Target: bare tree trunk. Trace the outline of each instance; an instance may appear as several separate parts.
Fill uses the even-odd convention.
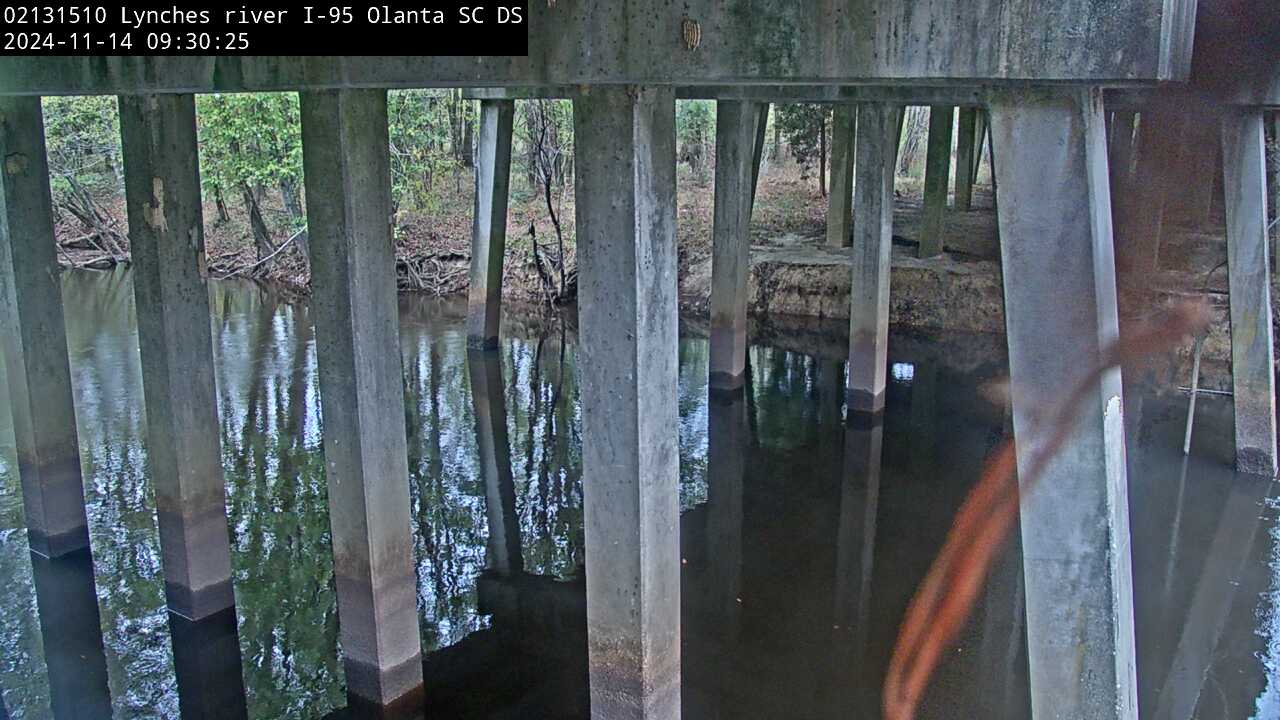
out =
[[[218,224],[224,223],[230,221],[230,215],[220,186],[215,186],[213,190]]]
[[[252,232],[257,250],[258,259],[261,260],[276,249],[271,241],[270,232],[262,215],[261,210],[256,194],[250,186],[242,183],[241,192],[246,211],[248,213]]]

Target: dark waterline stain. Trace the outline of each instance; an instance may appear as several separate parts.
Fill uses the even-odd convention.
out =
[[[0,717],[177,717],[209,712],[258,718],[361,717],[347,702],[338,647],[313,336],[307,310],[245,283],[213,283],[211,308],[238,612],[203,623],[181,623],[166,614],[153,500],[145,469],[145,439],[131,289],[126,273],[73,272],[64,278],[64,299],[94,559],[47,568],[28,553],[8,412],[0,421]],[[903,613],[990,449],[1009,433],[1004,410],[981,399],[979,385],[1005,371],[1000,338],[892,336],[890,389],[882,425],[846,428],[841,415],[843,358],[784,350],[813,344],[783,336],[750,350],[750,390],[735,400],[707,399],[707,341],[691,332],[679,346],[684,717],[877,717],[880,684]],[[440,717],[588,717],[576,332],[511,314],[498,352],[468,357],[459,307],[445,302],[403,297],[400,307],[413,530],[429,715]],[[1280,542],[1272,483],[1232,474],[1230,402],[1202,399],[1192,457],[1180,456],[1183,399],[1129,386],[1130,482],[1140,704],[1143,716],[1219,718],[1280,717]],[[1030,716],[1020,552],[1016,537],[1003,550],[973,614],[924,697],[920,718],[1022,718]]]

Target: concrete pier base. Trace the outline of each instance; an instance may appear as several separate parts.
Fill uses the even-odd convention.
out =
[[[386,92],[381,90],[338,90],[301,94],[301,111],[308,224],[311,229],[312,309],[315,325],[325,461],[342,645],[349,695],[381,706],[410,700],[421,692],[423,680],[409,511],[409,483],[392,228]]]
[[[670,87],[594,86],[574,98],[574,125],[578,156],[576,183],[580,295],[580,355],[588,636],[591,707],[593,718],[670,720],[680,717],[680,581],[677,426],[677,340],[674,92]],[[754,136],[753,113],[744,113],[741,149],[748,155]],[[744,206],[750,193],[736,194]],[[751,176],[748,166],[742,174],[744,182]]]
[[[1277,450],[1275,384],[1269,254],[1267,228],[1267,195],[1263,111],[1259,109],[1238,109],[1223,114],[1222,134],[1232,346],[1233,398],[1235,414],[1236,464],[1237,471],[1274,477],[1277,473]]]
[[[46,557],[57,557],[87,548],[89,543],[58,266],[55,250],[51,197],[40,101],[37,97],[0,97],[0,222],[0,325],[8,339],[3,345],[24,511],[30,549]]]
[[[516,511],[515,491],[512,473],[501,359],[497,352],[470,350],[468,354],[468,368],[475,420],[480,472],[485,485],[486,497],[486,513],[488,522],[487,567],[503,578],[523,572],[523,562],[520,527]]]
[[[902,107],[883,103],[867,103],[859,106],[855,175],[854,224],[850,318],[850,341],[846,396],[849,413],[878,414],[884,407],[886,383],[893,203],[897,149],[896,138],[902,111]]]
[[[950,179],[954,106],[931,106],[926,161],[924,192],[924,210],[919,248],[919,257],[932,257],[943,253],[943,229],[947,209]]]
[[[1118,334],[1105,127],[1100,91],[1076,90],[1059,94],[1006,92],[993,97],[991,107],[992,143],[1001,153],[996,171],[1003,193],[999,210],[1014,423],[1019,473],[1025,477],[1038,447],[1057,431],[1041,423],[1099,363],[1102,351]],[[1035,718],[1137,718],[1137,709],[1130,542],[1121,378],[1117,368],[1105,374],[1090,391],[1064,447],[1046,464],[1034,489],[1020,500],[1032,706]]]
[[[976,160],[981,147],[980,138],[976,137],[977,119],[980,111],[976,108],[960,108],[958,112],[958,136],[956,146],[955,208],[960,211],[968,211],[972,209],[973,186],[976,173]]]
[[[754,151],[760,114],[756,103],[737,101],[720,101],[717,106],[715,190],[713,225],[712,285],[710,296],[711,317],[709,382],[713,390],[733,390],[742,386],[746,354],[747,288],[750,248],[749,228],[756,176]]]
[[[855,149],[856,105],[843,104],[835,106],[832,127],[830,176],[826,222],[826,242],[829,247],[847,247],[851,244],[852,204]]]
[[[155,96],[120,96],[119,107],[137,323],[147,424],[148,474],[154,484],[167,600],[170,611],[195,621],[234,606],[229,546],[206,277],[194,95],[159,95]]]
[[[482,100],[475,171],[476,175],[467,323],[468,347],[486,349],[497,347],[501,312],[501,303],[514,112],[514,100]]]

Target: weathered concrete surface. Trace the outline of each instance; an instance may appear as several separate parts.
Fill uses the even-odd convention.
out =
[[[855,225],[851,261],[850,339],[846,394],[850,411],[875,413],[883,410],[885,398],[888,328],[890,316],[890,265],[892,250],[894,182],[897,155],[896,136],[902,108],[894,105],[869,103],[858,106],[856,180],[854,202]]]
[[[112,717],[112,708],[92,558],[86,547],[56,559],[49,559],[32,553],[32,574],[48,679],[52,716],[57,720],[75,720]]]
[[[1113,113],[1109,128],[1109,159],[1110,177],[1113,199],[1113,204],[1122,199],[1128,187],[1132,172],[1136,112],[1120,110]]]
[[[1078,0],[1034,0],[919,3],[913,0],[836,0],[830,3],[770,3],[753,0],[691,0],[680,5],[657,0],[626,0],[610,3],[530,3],[528,7],[528,56],[400,57],[0,57],[0,92],[58,93],[184,92],[391,87],[648,83],[703,84],[915,80],[1015,79],[1136,81],[1182,79],[1190,69],[1191,23],[1180,21],[1195,4],[1192,0],[1131,0],[1120,4]],[[692,48],[685,41],[684,20],[699,23],[702,41]]]
[[[16,452],[30,549],[47,557],[57,557],[89,546],[82,478],[53,228],[52,208],[40,102],[38,98],[0,98],[0,301],[3,305],[4,360],[10,393]]]
[[[674,94],[670,88],[591,87],[574,99],[574,125],[578,156],[576,179],[580,298],[579,315],[588,636],[592,715],[596,718],[676,719],[680,717],[680,581],[677,424],[677,340]],[[742,150],[750,149],[752,132]]]
[[[194,95],[121,96],[120,121],[139,346],[147,424],[148,474],[154,484],[168,607],[171,611],[196,621],[234,605],[208,301]]]
[[[386,92],[375,90],[309,92],[300,96],[308,224],[311,229],[312,300],[322,409],[324,449],[342,645],[349,694],[384,706],[419,693],[423,682],[410,525],[408,467],[391,219],[391,199]]]
[[[1270,269],[1268,254],[1266,169],[1262,110],[1252,109],[1229,112],[1222,117],[1222,143],[1227,224],[1227,247],[1230,296],[1237,471],[1274,476],[1278,473],[1275,385]]]
[[[832,122],[830,176],[826,222],[826,243],[833,247],[847,247],[852,243],[851,228],[853,220],[853,187],[855,148],[856,105],[836,105]]]
[[[767,137],[768,123],[770,111],[770,102],[755,102],[756,110],[756,135],[753,153],[753,165],[751,185],[751,203],[753,209],[758,188],[759,180]]]
[[[1119,335],[1104,120],[1100,92],[1077,91],[1062,95],[1014,93],[991,107],[992,143],[999,151],[1000,216],[1013,410],[1019,475],[1028,477],[1041,447],[1056,430],[1043,421],[1098,365],[1104,348]],[[1120,371],[1114,368],[1091,385],[1062,451],[1045,461],[1035,488],[1020,499],[1032,708],[1035,717],[1136,719],[1136,668],[1123,404]]]
[[[925,258],[939,255],[943,250],[943,228],[947,213],[951,172],[952,132],[955,107],[950,106],[931,106],[928,137],[924,189],[924,208],[920,238],[919,256]]]
[[[486,515],[488,523],[486,567],[504,578],[524,571],[519,520],[516,510],[515,492],[507,430],[507,417],[500,355],[496,352],[468,350],[468,369],[476,427],[476,434],[480,473],[485,485]]]
[[[467,328],[469,346],[484,349],[497,347],[500,320],[514,112],[514,100],[482,100],[477,155],[475,165],[475,198],[473,220]]]
[[[977,118],[980,112],[977,108],[959,108],[958,113],[958,136],[956,148],[955,209],[962,211],[971,210],[974,183],[981,144],[981,138],[975,135],[978,129]]]
[[[713,216],[710,307],[712,332],[710,345],[709,378],[711,385],[718,389],[732,389],[742,386],[746,359],[747,280],[750,249],[749,227],[755,186],[755,150],[759,113],[756,104],[742,101],[724,101],[717,104],[715,192]]]

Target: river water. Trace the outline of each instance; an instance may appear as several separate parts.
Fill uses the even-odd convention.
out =
[[[128,272],[67,272],[63,295],[94,558],[54,565],[34,559],[27,549],[10,413],[0,413],[0,690],[9,718],[179,717],[321,718],[349,716],[338,646],[313,332],[307,309],[248,283],[212,282],[213,336],[237,605],[235,617],[196,632],[167,615],[150,483],[136,334]],[[991,406],[978,388],[1006,371],[1000,337],[892,335],[887,415],[877,428],[846,427],[841,418],[841,342],[777,330],[750,350],[750,383],[744,401],[707,398],[708,343],[690,320],[678,346],[684,718],[876,718],[879,689],[900,619],[987,453],[1011,431],[1006,408]],[[430,714],[436,717],[583,718],[588,716],[579,413],[574,328],[512,312],[498,353],[468,355],[459,304],[404,296],[400,308],[413,533]],[[1129,385],[1131,506],[1141,714],[1161,718],[1280,718],[1280,536],[1273,483],[1232,474],[1230,400],[1203,398],[1192,455],[1184,462],[1180,452],[1185,399]],[[956,647],[948,653],[925,698],[922,718],[1026,718],[1030,713],[1021,561],[1016,536],[1005,548]],[[515,510],[504,518],[489,513],[476,410],[506,418],[506,442],[496,438],[501,479],[509,463]],[[492,521],[518,536],[517,556],[500,568],[488,543]],[[502,392],[472,393],[481,372]]]

